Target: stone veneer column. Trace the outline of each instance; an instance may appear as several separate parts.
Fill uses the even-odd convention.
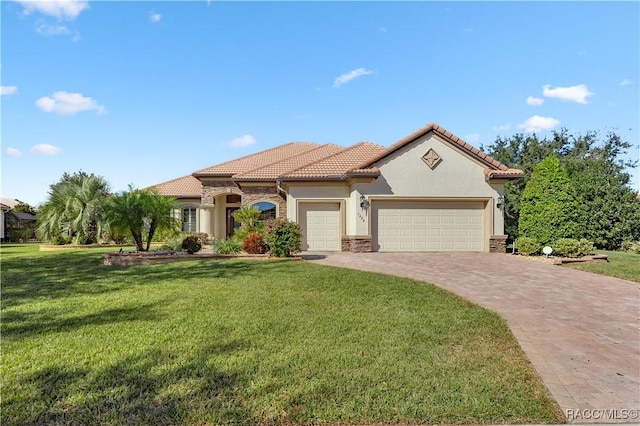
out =
[[[507,235],[492,235],[490,238],[490,245],[489,252],[494,253],[506,253],[506,247]]]
[[[356,253],[372,252],[372,235],[353,235],[342,237],[341,246],[341,251],[347,251]]]

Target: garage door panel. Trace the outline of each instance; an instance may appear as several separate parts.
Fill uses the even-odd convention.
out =
[[[395,202],[374,202],[372,210],[373,217],[372,230],[374,237],[374,249],[381,251],[482,251],[484,247],[483,241],[484,235],[484,202]]]
[[[318,204],[314,203],[304,203],[300,205],[300,224],[303,236],[302,247],[303,250],[317,251],[339,251],[341,247],[340,232],[340,205],[337,203]]]

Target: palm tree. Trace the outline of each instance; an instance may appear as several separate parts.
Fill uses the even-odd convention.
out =
[[[123,232],[130,232],[135,242],[138,251],[148,251],[155,232],[164,230],[169,231],[180,232],[180,221],[171,216],[171,211],[175,206],[175,199],[162,196],[155,188],[143,190],[135,189],[130,185],[128,190],[111,197],[107,201],[105,207],[105,213],[111,229]],[[143,235],[146,229],[146,248],[143,242]]]
[[[72,175],[65,173],[59,182],[50,186],[49,199],[39,210],[37,230],[41,239],[48,241],[54,241],[64,237],[72,238],[74,244],[92,243],[97,242],[104,229],[105,223],[102,213],[102,208],[109,190],[109,185],[102,177],[83,172],[79,172]]]

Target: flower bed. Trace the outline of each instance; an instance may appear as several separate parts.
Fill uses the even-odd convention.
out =
[[[301,260],[301,257],[287,257],[285,258],[271,257],[267,254],[244,254],[224,255],[209,253],[201,253],[189,254],[185,252],[165,251],[154,251],[150,252],[119,252],[107,253],[103,255],[102,260],[104,265],[113,266],[124,266],[147,265],[158,264],[182,261],[211,259],[232,258],[247,258],[261,260],[279,261],[286,260]]]
[[[560,265],[568,263],[575,263],[595,261],[608,261],[608,256],[603,254],[598,254],[594,255],[589,255],[578,258],[567,258],[563,257],[559,258],[553,258],[553,265]]]

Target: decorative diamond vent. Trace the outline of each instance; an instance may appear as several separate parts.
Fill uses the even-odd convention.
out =
[[[432,169],[434,169],[442,160],[440,156],[438,155],[436,151],[431,148],[422,156],[422,160]]]

